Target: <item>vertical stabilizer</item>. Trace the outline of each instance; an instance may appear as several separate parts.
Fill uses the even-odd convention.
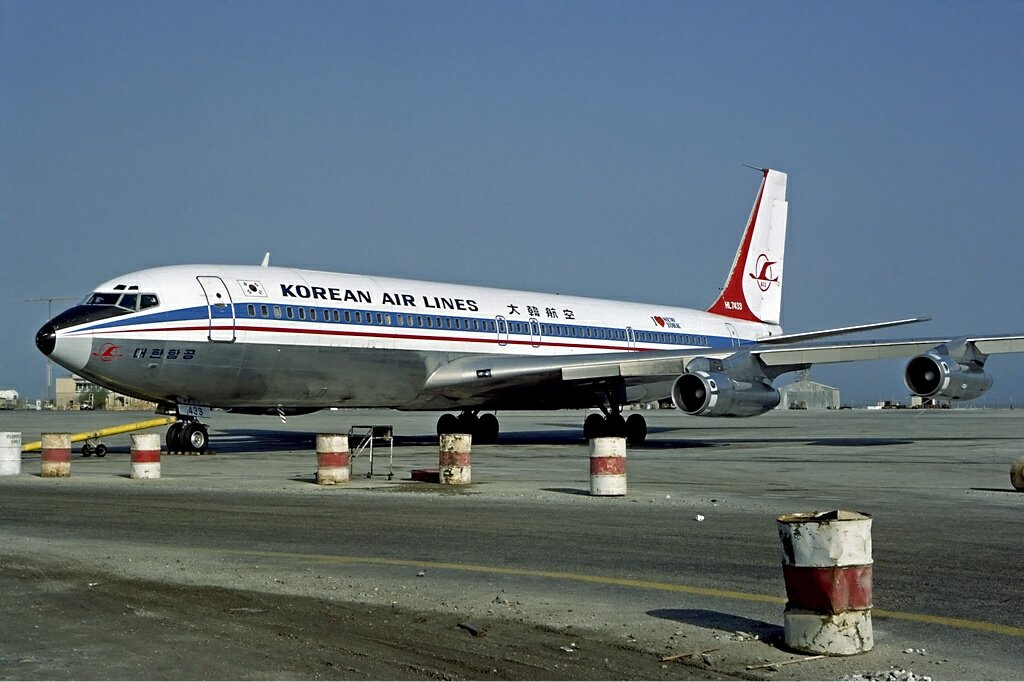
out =
[[[787,177],[785,173],[764,168],[764,177],[745,229],[741,243],[721,294],[707,312],[732,318],[774,324],[780,324],[785,238],[788,205],[785,198]]]

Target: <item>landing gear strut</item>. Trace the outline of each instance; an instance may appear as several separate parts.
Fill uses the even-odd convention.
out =
[[[166,447],[168,452],[188,452],[201,454],[206,451],[209,443],[209,434],[206,426],[198,421],[191,420],[175,422],[169,427],[166,436]]]
[[[437,421],[437,435],[460,433],[471,433],[475,443],[485,444],[497,442],[500,426],[495,414],[489,414],[478,415],[477,411],[466,410],[457,416],[452,414],[444,414]]]

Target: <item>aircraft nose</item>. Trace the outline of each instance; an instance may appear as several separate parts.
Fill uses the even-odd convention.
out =
[[[45,356],[50,356],[56,348],[56,328],[53,324],[49,322],[40,328],[35,337],[35,342],[37,347]]]

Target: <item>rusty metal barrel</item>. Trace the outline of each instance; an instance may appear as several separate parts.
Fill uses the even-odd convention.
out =
[[[1011,464],[1010,473],[1011,484],[1013,488],[1019,491],[1024,491],[1024,457],[1020,457]]]
[[[135,479],[159,479],[161,475],[161,437],[158,433],[131,434],[131,469],[130,478]]]
[[[71,434],[67,433],[43,433],[41,441],[41,477],[70,477]]]
[[[590,496],[625,496],[627,491],[626,462],[626,439],[621,437],[599,437],[590,440]]]
[[[439,483],[450,485],[465,485],[471,483],[471,456],[472,438],[471,434],[442,434],[439,438]]]
[[[871,516],[863,513],[836,510],[823,512],[786,514],[776,519],[782,547],[782,560],[787,599],[784,615],[785,643],[792,649],[813,654],[850,655],[867,652],[874,647],[871,616],[872,598],[872,565]]]
[[[348,435],[338,434],[318,434],[316,438],[317,466],[316,480],[319,485],[337,485],[349,483],[351,473],[349,439]]]
[[[0,476],[19,475],[21,472],[21,458],[22,436],[21,432],[0,432]]]

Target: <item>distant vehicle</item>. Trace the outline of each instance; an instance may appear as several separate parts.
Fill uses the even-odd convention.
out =
[[[917,322],[917,318],[784,335],[780,323],[788,204],[785,173],[763,168],[761,184],[725,285],[715,302],[705,310],[274,267],[266,256],[261,266],[183,265],[148,269],[117,277],[98,286],[82,303],[52,318],[35,335],[39,350],[64,367],[98,385],[126,395],[159,403],[159,411],[180,416],[167,432],[168,450],[205,450],[209,433],[200,421],[214,407],[247,413],[288,415],[335,407],[454,411],[438,418],[437,433],[471,432],[477,441],[494,441],[500,432],[495,410],[600,408],[583,423],[583,437],[624,436],[632,443],[642,443],[648,434],[644,417],[636,412],[624,419],[622,407],[669,398],[684,414],[708,417],[758,416],[778,406],[782,397],[772,382],[783,374],[808,369],[812,364],[911,356],[903,377],[915,395],[965,400],[980,397],[993,383],[983,366],[991,353],[1024,352],[1024,336],[977,336],[886,341],[822,342],[829,337]],[[668,248],[629,234],[623,237],[643,248]],[[500,253],[487,253],[496,267],[508,267]],[[685,258],[708,258],[706,253],[679,257],[679,270],[685,270]]]

